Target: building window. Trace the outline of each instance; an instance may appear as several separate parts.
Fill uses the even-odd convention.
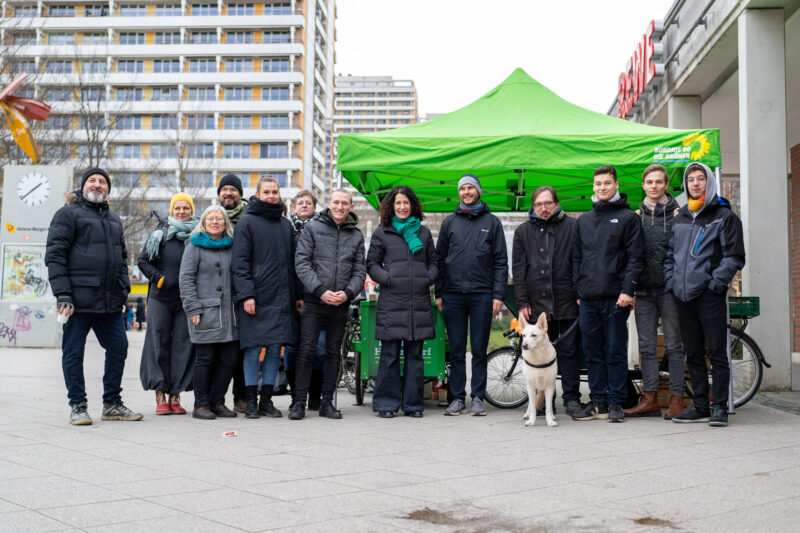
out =
[[[79,128],[82,130],[102,130],[106,128],[106,124],[104,116],[90,116],[88,117],[80,117],[79,124]]]
[[[289,100],[289,87],[262,87],[262,100]]]
[[[177,177],[175,173],[154,173],[149,174],[149,183],[151,187],[172,188],[178,185]],[[154,150],[159,151],[161,147],[166,147],[171,145],[151,145],[151,157],[159,158],[152,155]],[[168,206],[163,210],[167,212]],[[160,157],[161,158],[166,158],[170,156]]]
[[[289,119],[288,115],[266,115],[261,117],[261,129],[289,129]]]
[[[291,8],[290,3],[286,2],[276,2],[272,3],[264,3],[264,15],[287,15],[291,14]]]
[[[39,17],[38,7],[35,5],[31,5],[29,6],[17,6],[14,10],[14,17]]]
[[[53,102],[72,101],[73,90],[68,88],[51,88],[46,90],[43,96],[43,99],[48,102]]]
[[[270,172],[270,175],[275,178],[278,182],[280,187],[286,187],[287,185],[287,173],[285,172]]]
[[[105,101],[106,97],[106,93],[104,88],[100,87],[94,87],[92,88],[82,88],[80,93],[81,101],[86,102],[90,102]]]
[[[36,33],[18,33],[13,35],[13,39],[12,41],[14,45],[36,45]]]
[[[260,144],[260,158],[288,158],[288,145],[284,143],[269,143],[265,144]]]
[[[206,187],[214,187],[215,184],[212,172],[187,172],[185,175],[186,186],[195,188]]]
[[[87,17],[102,17],[109,16],[109,10],[108,5],[86,5],[84,8],[84,15]]]
[[[153,73],[166,73],[173,72],[175,73],[180,72],[180,65],[179,60],[175,59],[169,60],[154,60],[153,65]]]
[[[11,63],[10,67],[11,73],[16,74],[23,72],[32,73],[37,71],[36,65],[34,60],[29,60],[27,61],[22,61]]]
[[[171,144],[152,144],[150,147],[150,158],[157,159],[177,158],[177,151],[175,145]],[[172,175],[173,179],[176,176]]]
[[[246,44],[250,44],[254,42],[254,36],[252,31],[230,31],[226,33],[226,42],[229,43]]]
[[[141,157],[141,149],[140,145],[136,144],[119,144],[114,146],[113,157],[117,159],[133,159]]]
[[[159,32],[154,34],[154,44],[180,44],[180,32]]]
[[[253,59],[225,59],[225,68],[226,72],[253,72]]]
[[[140,173],[114,173],[112,177],[112,182],[115,187],[138,187],[140,183]]]
[[[290,43],[290,34],[288,30],[272,30],[270,31],[264,31],[263,34],[262,42],[266,44],[271,43]]]
[[[108,35],[103,33],[84,33],[82,37],[82,44],[87,45],[104,45],[108,43]]]
[[[117,67],[117,72],[126,72],[139,73],[143,72],[143,66],[144,64],[142,60],[118,60]]]
[[[228,115],[223,117],[223,129],[230,129],[241,130],[252,129],[252,117],[249,115]]]
[[[216,100],[215,88],[211,87],[189,87],[187,94],[187,100],[192,101],[212,101]]]
[[[262,61],[262,72],[289,72],[290,69],[289,60],[288,58],[264,58]]]
[[[71,61],[48,61],[45,72],[50,73],[73,73],[73,65]]]
[[[119,34],[119,39],[118,43],[121,45],[128,45],[145,44],[145,34],[142,32],[124,32]]]
[[[69,116],[57,115],[50,115],[44,123],[44,128],[54,130],[71,130],[71,119]]]
[[[143,17],[147,15],[145,5],[120,5],[119,16],[124,17]]]
[[[142,101],[142,88],[120,87],[122,88],[117,88],[116,95],[116,101]]]
[[[191,16],[218,16],[218,4],[191,4]]]
[[[227,15],[230,16],[239,16],[254,15],[254,4],[228,4]]]
[[[229,159],[250,159],[250,144],[223,144],[223,157]]]
[[[48,13],[49,17],[75,17],[75,9],[74,5],[54,5],[49,7]]]
[[[192,32],[189,37],[189,42],[192,44],[214,44],[218,42],[217,36],[217,32]]]
[[[177,116],[171,115],[165,115],[163,116],[153,116],[151,119],[151,129],[156,130],[178,129],[178,123]]]
[[[156,87],[152,89],[151,101],[178,101],[178,89],[174,87]]]
[[[117,129],[124,130],[141,130],[141,125],[142,121],[140,116],[119,116],[115,118],[115,125]]]
[[[50,33],[48,36],[47,43],[51,45],[75,45],[75,35],[68,33]]]
[[[193,159],[211,159],[215,157],[214,149],[213,144],[209,143],[202,144],[190,144],[186,146],[186,157]]]
[[[173,4],[169,5],[156,5],[156,16],[179,16],[183,15],[180,4]]]
[[[216,60],[213,58],[194,58],[189,60],[189,72],[216,72],[217,70]]]
[[[225,101],[247,101],[252,100],[252,88],[240,87],[230,87],[225,89]]]
[[[215,129],[214,119],[213,115],[187,115],[187,130],[211,130]]]

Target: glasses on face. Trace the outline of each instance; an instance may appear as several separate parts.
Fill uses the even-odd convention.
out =
[[[534,209],[549,208],[556,204],[555,203],[554,201],[545,201],[541,202],[538,202],[533,204]]]
[[[208,222],[224,222],[224,219],[220,217],[207,217],[206,220]]]

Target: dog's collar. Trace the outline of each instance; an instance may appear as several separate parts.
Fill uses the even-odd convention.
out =
[[[542,364],[535,364],[528,362],[523,356],[523,361],[529,366],[535,368],[546,368],[553,365],[556,361],[555,357],[550,361],[548,363]]]

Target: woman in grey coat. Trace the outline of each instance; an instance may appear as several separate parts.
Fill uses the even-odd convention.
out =
[[[367,269],[372,279],[381,285],[377,307],[375,337],[382,341],[379,367],[373,398],[373,410],[383,418],[392,418],[401,406],[406,416],[421,417],[423,410],[424,362],[422,356],[423,340],[435,338],[435,330],[430,288],[439,275],[431,232],[419,224],[423,217],[420,204],[412,189],[406,186],[397,186],[381,201],[380,212],[381,224],[373,234],[367,258]],[[400,374],[400,358],[401,344],[404,352],[404,366],[402,380]]]
[[[233,375],[239,356],[238,334],[232,289],[231,266],[232,227],[224,210],[219,206],[210,206],[203,214],[186,247],[180,270],[179,283],[183,307],[189,320],[189,334],[196,352],[193,383],[195,398],[193,417],[203,419],[213,419],[217,417],[237,417],[236,413],[224,406],[224,397]]]

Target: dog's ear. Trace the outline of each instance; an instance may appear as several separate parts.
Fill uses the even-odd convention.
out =
[[[526,326],[527,328],[528,323],[524,317],[525,316],[521,313],[519,313],[518,318],[518,319],[521,329],[524,329]]]
[[[536,324],[542,332],[546,332],[547,330],[547,324],[546,313],[542,312],[538,318],[538,319]]]

